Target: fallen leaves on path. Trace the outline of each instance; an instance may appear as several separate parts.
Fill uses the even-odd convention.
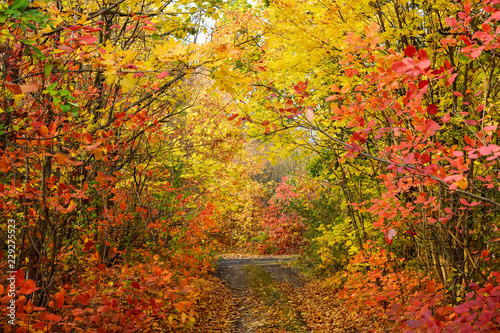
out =
[[[247,327],[257,332],[275,333],[292,332],[306,332],[300,313],[297,311],[288,295],[288,290],[293,290],[293,285],[287,282],[281,283],[275,280],[263,266],[246,266],[251,287],[250,297],[246,297],[246,302],[251,305],[250,310],[255,318],[252,322],[247,323]]]
[[[384,332],[381,328],[384,323],[379,317],[373,316],[363,316],[358,313],[352,312],[348,309],[344,302],[336,298],[335,291],[321,282],[313,281],[298,289],[291,288],[287,290],[288,296],[293,302],[296,309],[300,309],[303,318],[307,325],[307,332],[335,333],[356,332]]]
[[[297,258],[297,255],[260,255],[256,254],[236,253],[226,253],[224,254],[220,254],[219,257],[221,259],[278,259],[276,260],[283,259],[292,259]]]
[[[236,302],[231,292],[222,281],[214,277],[209,277],[208,279],[204,280],[202,288],[203,292],[196,306],[197,317],[195,326],[193,331],[201,333],[220,332],[227,333],[231,332],[237,317],[238,317]]]

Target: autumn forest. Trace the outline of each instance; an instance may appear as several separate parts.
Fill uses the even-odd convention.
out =
[[[8,0],[0,5],[0,332],[367,332],[500,332],[500,0],[228,0]]]

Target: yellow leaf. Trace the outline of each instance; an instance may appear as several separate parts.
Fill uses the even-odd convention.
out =
[[[102,150],[100,149],[95,149],[93,152],[95,160],[101,160],[102,158]]]
[[[465,177],[461,179],[458,183],[458,187],[463,190],[467,189],[468,185],[467,179]]]
[[[120,82],[122,89],[123,92],[126,93],[134,88],[138,80],[137,78],[134,78],[134,74],[130,73],[128,74],[120,80]]]

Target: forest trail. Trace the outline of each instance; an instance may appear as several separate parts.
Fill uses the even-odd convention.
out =
[[[299,314],[288,299],[286,290],[295,290],[304,284],[299,275],[298,270],[287,266],[294,258],[293,256],[271,256],[267,257],[257,256],[224,256],[219,259],[219,265],[215,276],[226,282],[231,291],[236,302],[238,317],[234,325],[235,332],[271,332],[285,328],[291,332],[305,332],[302,321]]]

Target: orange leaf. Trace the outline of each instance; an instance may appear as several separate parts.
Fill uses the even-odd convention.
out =
[[[77,309],[72,310],[72,314],[76,317],[77,316],[84,316],[86,313],[86,311],[80,308],[75,308]]]
[[[315,117],[314,110],[313,112],[312,108],[308,108],[304,111],[306,112],[306,117],[309,122],[312,122],[314,119],[314,115]]]
[[[96,288],[94,287],[92,287],[89,291],[88,293],[91,299],[92,298],[96,295]]]
[[[102,150],[100,149],[95,149],[93,152],[95,160],[98,161],[96,160],[101,160],[102,158]]]
[[[120,208],[123,210],[126,210],[127,206],[127,205],[123,200],[120,204]]]
[[[14,84],[10,82],[4,82],[4,86],[12,93],[16,95],[21,94],[23,93],[21,88],[20,85]]]
[[[97,309],[97,312],[101,313],[105,313],[109,311],[110,309],[110,307],[106,305],[102,306]]]
[[[40,129],[40,135],[45,136],[49,133],[48,128],[46,126],[42,126]]]
[[[99,315],[92,315],[89,317],[90,321],[95,322],[97,324],[99,324],[101,319],[101,316]]]
[[[101,316],[97,315],[93,315],[89,317],[90,321],[92,321],[97,324],[99,324],[101,321]]]
[[[77,204],[73,204],[71,205],[67,208],[67,212],[71,212],[76,208]]]
[[[54,156],[59,164],[66,164],[66,160],[67,156],[65,154],[59,153]]]
[[[83,142],[85,142],[87,144],[91,144],[95,141],[94,140],[93,136],[89,133],[84,133],[83,136]]]
[[[37,91],[39,88],[39,86],[35,83],[33,82],[28,84],[22,85],[21,84],[20,88],[24,94],[31,92]]]
[[[57,293],[55,295],[56,305],[59,309],[60,308],[63,306],[65,298],[65,293],[64,289]]]
[[[36,288],[36,284],[34,280],[30,279],[26,281],[25,282],[21,287],[20,290],[21,294],[26,294],[24,295],[30,294],[35,291],[41,288]]]
[[[432,280],[428,280],[426,283],[426,286],[429,293],[433,293],[435,289],[435,286],[433,281]]]

